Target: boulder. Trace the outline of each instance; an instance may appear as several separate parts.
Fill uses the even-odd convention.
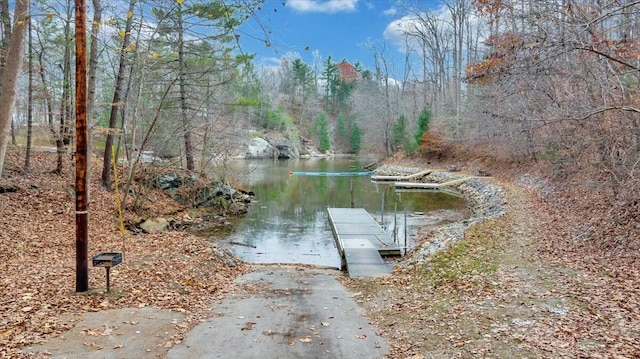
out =
[[[242,202],[232,202],[229,206],[227,210],[229,214],[236,215],[242,215],[247,213],[248,211],[248,207],[246,203]]]
[[[195,187],[196,179],[193,175],[182,175],[178,173],[163,174],[155,179],[156,187],[164,190],[178,203],[196,208],[200,207],[223,208],[234,214],[243,214],[247,212],[247,207],[252,202],[253,192],[243,189],[238,189],[218,181],[213,181],[203,186]]]
[[[230,201],[237,191],[235,189],[220,182],[212,182],[207,186],[200,189],[197,194],[196,199],[195,207],[206,206],[215,206],[221,204],[221,203]]]
[[[287,140],[280,143],[275,146],[277,151],[277,158],[281,159],[300,158],[300,153],[291,140]]]
[[[163,174],[157,178],[157,187],[163,190],[177,189],[184,183],[180,175],[176,173],[170,173],[168,174]]]
[[[158,233],[165,232],[169,226],[169,222],[167,219],[160,217],[148,219],[139,224],[139,226],[144,232],[149,233]]]
[[[270,144],[265,140],[256,136],[249,141],[247,151],[244,157],[251,159],[258,159],[273,158],[277,155],[277,150]]]

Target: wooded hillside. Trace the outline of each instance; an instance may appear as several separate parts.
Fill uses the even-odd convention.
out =
[[[394,60],[385,42],[373,41],[367,45],[375,66],[366,69],[360,62],[319,56],[309,65],[296,54],[283,55],[279,67],[257,68],[252,54],[243,53],[239,27],[254,19],[263,1],[188,1],[130,0],[122,3],[93,0],[89,7],[89,114],[92,151],[103,159],[102,184],[111,187],[111,147],[115,148],[116,156],[133,161],[146,153],[172,160],[192,171],[205,171],[217,160],[242,153],[242,147],[251,137],[284,137],[299,147],[310,144],[322,152],[423,156],[454,164],[469,160],[482,166],[510,168],[512,174],[529,171],[549,181],[557,190],[554,201],[566,195],[567,206],[589,209],[593,215],[581,216],[569,231],[573,235],[585,235],[608,248],[636,249],[639,241],[628,230],[637,229],[640,152],[639,59],[640,2],[636,1],[505,0],[444,0],[436,11],[421,1],[402,1],[395,23],[405,36],[404,63]],[[61,174],[73,166],[65,152],[73,152],[74,50],[72,1],[31,1],[29,16],[19,10],[30,2],[0,0],[2,63],[6,63],[2,85],[4,95],[10,85],[9,56],[12,42],[27,28],[21,77],[17,78],[18,94],[12,114],[0,119],[10,131],[3,133],[2,141],[23,149],[25,156],[23,171],[28,173],[32,146],[56,146],[59,159],[52,170]],[[269,46],[269,29],[264,28],[264,46]]]

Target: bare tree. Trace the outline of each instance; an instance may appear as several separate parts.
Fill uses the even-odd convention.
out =
[[[100,0],[92,0],[93,8],[93,17],[90,35],[90,46],[89,63],[87,77],[87,117],[88,141],[87,145],[88,151],[89,165],[87,168],[87,176],[89,182],[92,176],[91,156],[93,149],[93,129],[95,109],[96,85],[96,79],[98,63],[98,37],[102,19],[102,6]],[[87,197],[90,198],[90,192],[87,192]]]
[[[521,160],[532,159],[549,163],[556,175],[568,178],[578,171],[591,174],[607,184],[613,198],[619,198],[630,189],[639,188],[638,172],[640,160],[640,104],[636,96],[640,70],[637,60],[640,39],[633,29],[637,29],[640,12],[640,2],[558,2],[554,1],[516,2],[504,2],[498,7],[478,9],[489,22],[505,24],[498,27],[494,26],[494,32],[490,38],[490,51],[483,60],[469,67],[467,74],[470,83],[478,90],[474,115],[495,146],[501,146],[504,153]]]
[[[453,120],[454,133],[455,137],[459,137],[460,131],[462,96],[462,80],[463,64],[465,36],[465,25],[468,19],[470,4],[469,0],[447,0],[446,5],[449,10],[452,23],[453,37],[453,47],[452,55],[454,67],[453,86],[453,90],[455,117]]]
[[[111,110],[109,120],[109,130],[106,141],[103,159],[102,180],[102,184],[105,188],[112,189],[111,181],[112,171],[112,148],[115,139],[117,122],[119,110],[125,104],[122,102],[123,96],[123,88],[125,81],[125,75],[127,64],[127,49],[130,43],[130,35],[133,24],[133,16],[129,16],[133,11],[137,0],[130,0],[129,5],[129,9],[122,42],[120,47],[118,59],[118,70],[114,87],[113,99],[111,105]]]
[[[27,23],[29,14],[29,0],[16,0],[15,17],[14,24],[4,69],[0,78],[0,88],[3,90],[0,93],[0,176],[2,175],[4,167],[4,161],[9,140],[9,134],[8,132],[12,118],[18,85],[18,77],[20,72],[23,56],[24,41],[28,27]]]
[[[64,156],[67,151],[65,146],[71,143],[72,134],[70,124],[72,117],[72,94],[73,90],[72,75],[72,55],[73,37],[71,25],[72,11],[72,0],[67,0],[66,5],[66,19],[64,23],[63,38],[62,80],[62,92],[59,105],[59,120],[57,134],[52,123],[50,129],[55,138],[57,153],[57,165],[53,173],[62,174],[64,167]]]
[[[190,119],[188,114],[186,84],[187,79],[185,57],[185,41],[183,19],[182,2],[178,3],[177,17],[178,31],[178,49],[179,79],[180,105],[180,113],[182,122],[185,154],[187,169],[192,172],[195,170],[194,157],[194,151],[193,149]]]
[[[29,172],[30,168],[31,153],[32,147],[33,123],[33,108],[34,104],[33,97],[34,90],[33,81],[33,47],[32,24],[32,18],[30,15],[28,22],[28,93],[27,128],[27,136],[24,167],[24,172]]]

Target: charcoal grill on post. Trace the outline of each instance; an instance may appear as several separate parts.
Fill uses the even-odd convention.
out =
[[[92,263],[94,267],[105,267],[106,271],[106,282],[107,294],[110,290],[110,268],[116,266],[122,262],[122,253],[118,252],[102,252],[97,254],[92,257]]]

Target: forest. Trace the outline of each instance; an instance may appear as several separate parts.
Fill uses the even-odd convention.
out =
[[[401,16],[394,23],[405,37],[406,49],[403,64],[392,58],[384,40],[367,43],[375,68],[365,69],[360,62],[317,56],[310,65],[294,53],[283,54],[279,67],[256,67],[253,54],[242,52],[240,26],[254,19],[262,1],[183,1],[136,0],[112,2],[93,0],[88,8],[88,93],[89,145],[92,153],[103,160],[101,183],[108,189],[112,184],[112,155],[133,162],[146,152],[192,171],[205,171],[219,160],[242,154],[242,148],[251,137],[287,139],[303,152],[308,145],[322,153],[352,153],[462,161],[469,159],[514,170],[529,168],[561,187],[584,208],[598,207],[610,213],[600,221],[606,223],[617,209],[637,212],[640,162],[640,130],[638,98],[640,48],[638,42],[640,1],[445,0],[437,11],[427,9],[422,1],[398,1]],[[7,146],[24,149],[23,171],[29,173],[31,152],[39,148],[57,148],[56,174],[70,170],[74,139],[74,5],[72,1],[1,1],[0,6],[2,45],[2,91],[0,97],[0,171],[3,167]],[[638,241],[620,234],[625,247]],[[269,28],[263,28],[265,46],[269,46]]]
[[[201,174],[231,176],[211,169],[232,158],[245,157],[250,140],[260,137],[271,144],[290,143],[302,156],[365,155],[395,163],[460,170],[472,175],[488,175],[505,189],[507,215],[474,227],[466,235],[468,242],[435,259],[428,274],[400,273],[378,284],[390,299],[392,315],[382,306],[369,308],[381,322],[391,320],[385,336],[394,336],[391,358],[407,358],[432,349],[435,339],[462,357],[513,357],[512,348],[530,349],[544,357],[638,357],[640,230],[640,0],[442,0],[436,9],[423,0],[389,1],[398,11],[392,24],[404,41],[403,57],[391,56],[395,48],[383,37],[364,44],[370,55],[370,69],[355,59],[316,53],[310,63],[296,53],[283,53],[278,66],[258,66],[255,54],[245,51],[243,25],[254,22],[262,30],[250,40],[272,46],[271,30],[259,19],[264,0],[90,0],[86,8],[86,104],[92,212],[91,250],[104,250],[122,242],[132,260],[118,270],[120,291],[113,297],[94,290],[88,296],[69,295],[73,227],[73,174],[76,161],[76,63],[76,12],[74,0],[0,0],[0,219],[0,257],[3,267],[0,330],[0,357],[26,355],[21,349],[69,329],[60,314],[150,305],[193,313],[169,344],[178,344],[186,331],[207,315],[209,295],[222,298],[246,268],[210,244],[183,232],[120,234],[115,224],[119,209],[114,202],[114,184],[121,184],[125,220],[137,220],[129,193],[132,180],[144,178],[148,160],[185,171],[187,177]],[[144,211],[176,216],[194,221],[182,207],[150,189]],[[512,331],[502,333],[497,313],[479,311],[480,303],[503,303],[516,317],[529,310],[533,323],[504,317]],[[429,329],[434,315],[440,320],[434,333],[417,340],[406,333]],[[351,284],[362,298],[375,298],[367,282]],[[91,288],[102,288],[102,272],[91,271]],[[468,321],[475,321],[481,331],[467,335]],[[394,316],[401,312],[413,315],[404,324]],[[534,301],[554,304],[540,310]],[[486,341],[506,348],[502,354]]]

